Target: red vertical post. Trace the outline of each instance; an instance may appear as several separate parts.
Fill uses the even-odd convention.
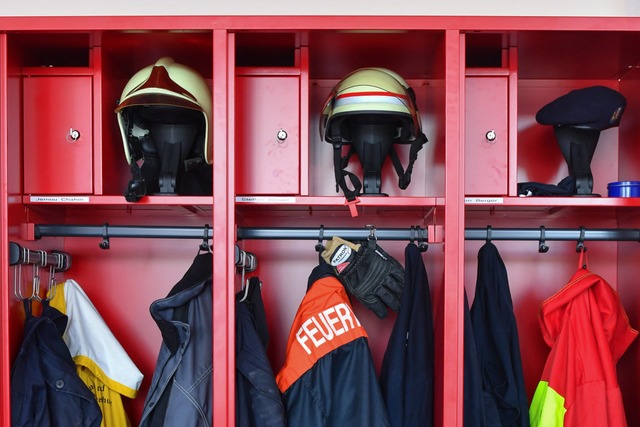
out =
[[[234,425],[235,404],[234,379],[234,325],[233,287],[234,215],[234,157],[228,132],[234,127],[229,122],[229,105],[233,105],[233,94],[231,67],[229,59],[232,48],[229,44],[227,30],[213,30],[213,121],[212,125],[213,137],[213,234],[215,242],[213,246],[213,378],[213,426],[227,426]]]
[[[443,382],[442,425],[452,427],[463,425],[463,344],[464,330],[463,313],[464,263],[464,164],[463,159],[464,149],[462,137],[465,131],[462,127],[464,111],[461,107],[464,83],[464,74],[460,72],[464,53],[461,48],[462,38],[458,30],[447,30],[445,34],[445,57],[446,66],[445,80],[446,104],[445,133],[446,143],[445,166],[445,193],[446,201],[444,223],[445,280],[443,302],[443,343],[442,347],[443,373]]]
[[[0,401],[0,425],[10,425],[10,377],[10,349],[8,344],[9,330],[9,276],[8,272],[9,264],[8,251],[9,243],[7,230],[9,229],[8,218],[8,175],[7,171],[8,153],[7,114],[7,34],[0,34],[0,231],[0,247],[4,248],[0,252],[0,281],[3,285],[0,289],[0,339],[2,343],[0,347],[0,395],[5,397]]]

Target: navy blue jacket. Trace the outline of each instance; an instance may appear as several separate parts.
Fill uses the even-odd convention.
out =
[[[476,346],[466,290],[464,292],[464,389],[463,393],[464,397],[464,408],[463,423],[464,427],[500,427],[500,420],[494,399],[483,389],[483,381],[481,369],[478,359],[476,350]]]
[[[428,427],[433,425],[434,341],[432,311],[428,280],[420,249],[412,243],[405,248],[405,281],[401,304],[382,363],[380,379],[383,395],[385,399],[392,427]]]
[[[102,414],[93,394],[77,374],[76,366],[62,337],[67,323],[67,316],[49,305],[47,301],[43,301],[43,310],[40,317],[34,317],[31,312],[31,302],[24,301],[26,315],[23,342],[11,371],[11,412],[12,426],[17,427],[99,427],[102,420]]]
[[[151,384],[145,402],[140,427],[157,426],[189,426],[207,427],[211,425],[213,413],[212,378],[213,359],[212,348],[212,253],[205,253],[197,256],[184,276],[172,289],[167,297],[151,303],[150,311],[160,330],[163,338]]]
[[[286,426],[286,416],[281,394],[276,383],[274,374],[266,354],[266,346],[268,342],[268,332],[266,328],[266,316],[261,294],[260,281],[256,276],[249,280],[247,298],[242,302],[243,292],[238,294],[239,300],[236,305],[236,427],[281,427]]]
[[[482,375],[483,389],[493,398],[503,427],[529,427],[528,404],[524,382],[517,327],[510,292],[506,268],[495,245],[487,241],[479,251],[478,258],[478,269],[475,296],[470,312],[476,346],[477,358]]]

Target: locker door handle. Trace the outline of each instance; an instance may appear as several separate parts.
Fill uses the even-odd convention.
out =
[[[71,128],[70,127],[69,133],[68,133],[66,138],[68,142],[73,142],[77,141],[80,137],[80,133],[78,130]]]
[[[495,140],[497,136],[495,130],[494,131],[493,129],[486,132],[485,137],[487,140],[487,141],[491,142],[495,141]]]
[[[280,129],[277,133],[276,137],[280,143],[284,142],[288,136],[287,132],[283,129]]]

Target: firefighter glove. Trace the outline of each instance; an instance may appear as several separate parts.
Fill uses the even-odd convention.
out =
[[[335,269],[338,277],[349,292],[380,318],[386,317],[389,308],[395,311],[399,311],[404,284],[404,270],[398,261],[386,253],[377,243],[375,237],[359,243],[354,243],[334,236],[328,243],[321,255],[323,259]]]

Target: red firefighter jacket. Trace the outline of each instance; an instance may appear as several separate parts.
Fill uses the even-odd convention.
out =
[[[564,288],[542,303],[539,321],[545,341],[551,348],[542,376],[534,395],[530,410],[530,419],[532,427],[590,427],[627,426],[615,367],[616,363],[638,334],[630,325],[617,293],[604,279],[584,268],[580,268]]]

